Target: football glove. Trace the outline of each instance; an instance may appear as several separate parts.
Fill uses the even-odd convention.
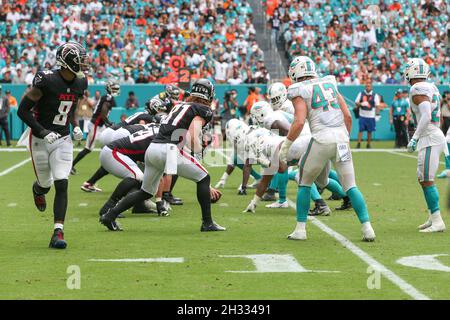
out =
[[[53,132],[49,132],[44,138],[44,139],[48,144],[52,144],[58,140],[61,136],[60,134]]]
[[[282,145],[280,150],[280,154],[279,156],[280,160],[286,163],[287,161],[287,155],[290,148],[293,142],[286,138]]]
[[[416,150],[417,146],[417,140],[413,138],[409,141],[409,142],[407,146],[407,151],[410,153],[414,152]]]
[[[73,129],[73,136],[76,141],[78,141],[82,140],[83,137],[83,133],[81,129],[78,126]]]

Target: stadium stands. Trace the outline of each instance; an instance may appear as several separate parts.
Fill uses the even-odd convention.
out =
[[[450,60],[446,43],[448,37],[450,5],[441,0],[397,0],[345,1],[340,0],[308,1],[265,0],[267,21],[272,30],[272,40],[284,43],[285,52],[289,59],[297,55],[308,55],[315,59],[320,71],[325,74],[334,74],[342,84],[360,84],[370,77],[374,83],[385,84],[397,84],[404,83],[401,67],[409,57],[423,57],[431,66],[432,80],[441,84],[450,82]]]
[[[255,39],[255,30],[252,24],[252,10],[247,1],[213,1],[205,0],[187,1],[183,0],[161,1],[97,1],[78,0],[68,1],[17,0],[4,2],[0,8],[0,82],[9,83],[25,83],[30,84],[36,71],[41,68],[49,68],[55,64],[55,53],[58,45],[70,39],[78,41],[88,47],[92,62],[92,69],[90,73],[90,83],[103,84],[109,75],[119,77],[122,83],[128,84],[153,82],[168,83],[178,79],[177,70],[184,65],[193,71],[192,77],[207,77],[213,79],[218,83],[264,83],[268,81],[263,52],[258,46]]]

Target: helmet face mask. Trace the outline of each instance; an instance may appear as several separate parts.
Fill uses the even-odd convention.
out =
[[[85,72],[89,71],[88,56],[84,47],[80,44],[74,41],[70,41],[63,44],[57,49],[56,58],[57,64],[63,68],[67,69],[73,73],[76,77],[81,78],[85,78]]]
[[[106,90],[111,96],[116,97],[120,95],[120,86],[119,82],[115,79],[109,79],[106,85]]]
[[[169,98],[173,100],[178,100],[181,92],[180,93],[180,89],[176,87],[171,85],[167,85],[165,88],[165,91]]]
[[[306,56],[298,56],[291,62],[288,71],[289,77],[293,83],[300,82],[302,78],[307,77],[317,77],[316,67],[314,62],[310,58]]]

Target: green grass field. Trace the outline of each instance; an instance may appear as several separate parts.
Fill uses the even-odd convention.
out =
[[[377,238],[375,243],[365,243],[360,240],[360,225],[353,211],[341,212],[333,211],[332,216],[316,218],[321,222],[350,241],[346,246],[311,222],[308,226],[308,240],[304,242],[287,241],[286,237],[295,227],[295,212],[292,208],[273,210],[260,206],[255,214],[241,213],[253,196],[252,189],[247,196],[238,196],[236,191],[242,175],[238,169],[229,179],[221,201],[213,206],[213,216],[218,223],[228,228],[227,232],[203,233],[199,231],[201,217],[192,182],[180,179],[174,193],[185,201],[185,206],[174,207],[171,216],[162,218],[155,215],[128,215],[120,221],[125,232],[108,232],[98,221],[98,210],[119,180],[109,176],[100,181],[103,193],[88,194],[80,190],[80,185],[98,167],[98,153],[91,154],[78,165],[78,175],[70,177],[69,207],[65,227],[68,250],[58,251],[47,249],[52,227],[52,206],[53,190],[48,196],[49,205],[46,213],[42,214],[36,210],[32,201],[31,188],[34,177],[31,161],[6,174],[1,173],[30,156],[25,152],[0,152],[0,266],[2,274],[0,278],[0,299],[411,299],[415,298],[450,299],[450,235],[448,231],[440,234],[420,234],[415,228],[426,219],[427,213],[421,190],[416,179],[416,160],[406,153],[372,152],[354,153],[357,182],[367,201]],[[439,255],[433,260],[442,270],[427,270],[396,263],[401,257]],[[140,258],[182,258],[179,263],[156,262],[98,262],[90,259],[135,259]],[[67,282],[73,277],[71,266],[78,266],[81,277],[81,289],[68,289]],[[367,261],[361,260],[361,254],[386,268],[382,274],[372,274]],[[437,184],[441,194],[441,207],[445,209],[446,181],[438,180]],[[213,184],[221,177],[224,167],[209,168]],[[254,255],[262,263],[259,270],[250,258],[223,256]],[[295,203],[296,185],[290,181],[289,196]],[[262,255],[275,255],[269,265]],[[443,209],[444,220],[450,227],[450,217]],[[340,205],[339,201],[327,201],[332,208]],[[392,143],[377,143],[377,146],[391,147]],[[251,272],[256,270],[273,272]]]

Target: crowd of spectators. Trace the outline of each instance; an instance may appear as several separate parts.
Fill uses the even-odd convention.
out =
[[[242,1],[222,0],[149,0],[135,1],[112,0],[108,1],[90,0],[53,1],[31,0],[17,0],[15,1],[4,1],[0,7],[0,83],[25,83],[30,84],[37,70],[54,66],[56,48],[62,43],[69,40],[78,41],[87,47],[92,67],[89,74],[89,83],[103,84],[109,76],[115,76],[123,83],[129,84],[154,82],[169,83],[177,80],[176,72],[180,66],[192,69],[192,78],[203,77],[212,79],[219,83],[265,83],[270,79],[264,64],[264,56],[255,39],[255,29],[252,23],[252,10],[247,0]]]
[[[356,0],[352,1],[340,0],[262,0],[265,5],[268,24],[272,31],[272,41],[283,42],[289,59],[297,55],[308,55],[314,59],[321,73],[335,75],[340,83],[349,84],[363,84],[370,80],[375,84],[403,84],[402,67],[409,57],[421,57],[431,65],[431,78],[438,84],[449,83],[450,78],[449,37],[449,20],[450,6],[446,0],[374,0],[370,1]]]

